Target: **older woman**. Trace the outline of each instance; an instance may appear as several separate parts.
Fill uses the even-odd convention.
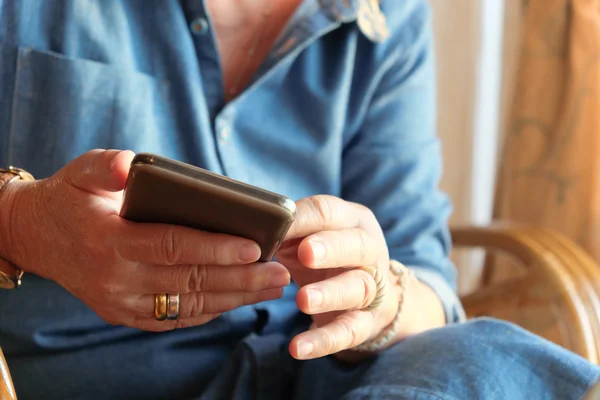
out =
[[[6,354],[20,399],[125,398],[301,398],[567,398],[580,396],[599,375],[597,367],[511,325],[487,319],[466,323],[454,289],[454,270],[448,258],[448,200],[437,189],[440,170],[439,145],[435,135],[434,75],[429,13],[425,0],[200,0],[163,1],[11,0],[0,3],[0,165],[22,167],[39,180],[27,181],[13,171],[3,173],[0,197],[0,255],[6,288],[24,272],[21,289],[0,291],[0,343]],[[297,199],[297,218],[274,262],[258,263],[259,247],[249,240],[174,226],[132,223],[118,217],[121,196],[133,152],[153,152],[197,165]],[[172,320],[154,319],[156,294],[168,293],[180,302]]]

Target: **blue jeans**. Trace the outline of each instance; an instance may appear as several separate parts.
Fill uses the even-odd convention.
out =
[[[465,323],[448,326],[406,339],[370,361],[356,366],[344,365],[330,358],[300,362],[292,359],[287,352],[288,339],[282,335],[250,336],[238,347],[229,363],[200,399],[353,399],[529,399],[580,399],[600,376],[600,368],[570,352],[509,323],[490,319],[477,319]]]

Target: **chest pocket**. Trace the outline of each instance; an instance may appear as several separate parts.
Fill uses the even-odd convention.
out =
[[[164,152],[174,145],[169,140],[163,104],[168,104],[168,85],[142,73],[120,69],[113,66],[89,60],[68,58],[56,53],[45,52],[23,47],[8,47],[0,44],[0,103],[0,162],[29,169],[37,177],[42,178],[52,174],[81,153],[94,148],[117,148],[138,151]]]

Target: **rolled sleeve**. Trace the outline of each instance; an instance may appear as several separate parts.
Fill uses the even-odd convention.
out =
[[[342,197],[369,207],[376,216],[385,236],[390,257],[413,269],[417,278],[437,292],[445,311],[447,324],[465,320],[465,314],[456,292],[456,270],[449,256],[452,246],[448,223],[451,207],[449,199],[439,188],[442,170],[441,147],[436,132],[436,86],[430,13],[426,0],[410,0],[401,7],[388,6],[386,10],[392,33],[387,45],[391,51],[371,81],[373,96],[369,99],[358,131],[344,150]]]

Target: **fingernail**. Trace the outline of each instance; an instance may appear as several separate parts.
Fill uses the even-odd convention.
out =
[[[305,357],[311,354],[314,350],[314,344],[311,342],[299,342],[297,346],[297,350],[299,358],[300,357]]]
[[[268,280],[267,284],[269,288],[280,288],[289,285],[290,281],[290,276],[288,272],[286,271],[281,271],[273,274],[268,278]]]
[[[261,254],[261,251],[258,245],[250,243],[252,244],[246,244],[242,246],[239,250],[239,255],[238,253],[239,259],[243,262],[253,262],[259,259]]]
[[[323,295],[321,291],[316,289],[308,289],[307,291],[310,310],[320,306],[323,302]]]
[[[323,243],[322,243],[318,241],[311,241],[311,247],[313,254],[314,262],[320,262],[324,260],[326,256],[326,249]]]

